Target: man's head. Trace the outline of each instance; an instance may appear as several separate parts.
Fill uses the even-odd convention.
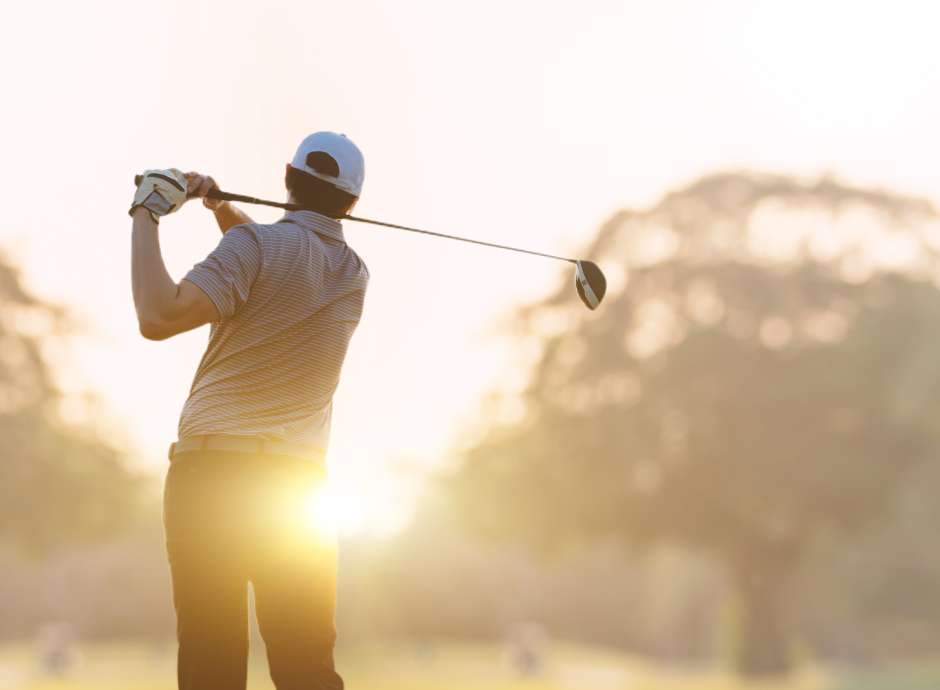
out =
[[[317,132],[306,137],[301,143],[291,162],[286,168],[285,184],[293,202],[332,217],[341,217],[350,211],[360,196],[364,177],[364,158],[357,146],[344,135],[331,132]]]

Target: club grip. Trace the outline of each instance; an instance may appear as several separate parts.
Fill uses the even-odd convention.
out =
[[[210,198],[219,199],[226,199],[225,193],[221,192],[217,187],[213,187],[207,192],[206,197]],[[134,181],[135,186],[139,187],[139,186],[143,178],[143,176],[139,174],[135,176]]]

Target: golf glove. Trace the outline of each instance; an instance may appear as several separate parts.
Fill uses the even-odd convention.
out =
[[[179,209],[186,200],[187,180],[184,174],[176,168],[161,170],[148,170],[144,172],[129,212],[131,215],[136,208],[142,206],[148,210],[156,222],[160,217]]]

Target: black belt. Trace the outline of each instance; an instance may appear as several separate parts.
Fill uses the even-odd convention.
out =
[[[171,462],[174,457],[187,452],[210,451],[218,451],[255,454],[292,456],[319,462],[324,461],[325,453],[322,448],[313,444],[303,444],[270,440],[248,436],[214,435],[202,435],[185,438],[170,444],[168,456]]]

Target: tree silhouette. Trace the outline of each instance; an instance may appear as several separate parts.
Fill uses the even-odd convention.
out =
[[[14,268],[5,261],[0,261],[0,438],[4,439],[0,459],[0,542],[35,554],[74,540],[95,537],[125,524],[140,500],[141,480],[127,469],[119,452],[96,436],[95,432],[64,423],[59,413],[62,397],[43,352],[45,344],[65,338],[69,330],[69,320],[62,309],[42,302],[25,291]]]
[[[882,516],[906,471],[936,448],[940,399],[940,292],[937,287],[940,223],[929,203],[899,195],[844,186],[826,178],[811,184],[790,177],[741,172],[712,175],[670,195],[648,211],[619,213],[602,227],[588,254],[609,273],[608,301],[594,313],[581,309],[567,284],[545,302],[522,309],[512,327],[522,350],[538,352],[526,388],[494,396],[486,418],[494,424],[467,450],[451,481],[465,514],[483,528],[550,546],[587,536],[617,534],[634,544],[681,543],[709,552],[723,564],[737,597],[740,631],[737,661],[744,674],[780,673],[790,668],[792,633],[786,607],[787,582],[815,538],[826,531],[856,531]],[[507,408],[515,411],[511,422],[494,423]]]

